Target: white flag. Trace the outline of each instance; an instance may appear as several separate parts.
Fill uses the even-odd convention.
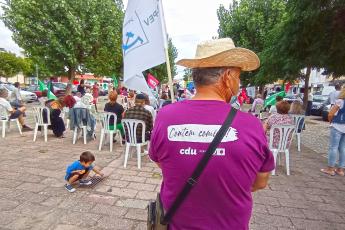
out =
[[[163,63],[165,62],[165,54],[164,45],[166,37],[165,32],[163,33],[161,17],[162,17],[162,12],[160,12],[161,6],[161,0],[129,0],[125,14],[123,29],[123,44],[122,44],[124,64],[124,82],[126,87],[144,92],[151,92],[142,74],[143,71]]]

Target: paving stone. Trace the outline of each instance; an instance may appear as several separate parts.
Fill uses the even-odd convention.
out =
[[[148,178],[147,178],[145,182],[145,183],[152,184],[160,185],[162,183],[162,179]]]
[[[0,200],[0,209],[1,213],[3,211],[8,211],[12,210],[19,205],[19,202],[9,200],[1,199]]]
[[[83,212],[72,212],[70,211],[61,217],[60,222],[61,224],[74,225],[87,228],[87,227],[91,227],[96,225],[97,223],[102,217],[101,215],[91,213]]]
[[[146,208],[148,204],[148,201],[144,200],[132,199],[121,199],[116,202],[116,206],[131,208],[143,209],[147,209]]]
[[[143,220],[143,221],[147,220],[147,210],[145,209],[133,209],[131,208],[125,216],[127,218],[137,220]]]
[[[69,198],[67,199],[66,199],[61,202],[58,207],[64,209],[72,210],[83,213],[83,212],[87,212],[93,208],[94,205],[95,207],[95,203],[90,201],[88,202],[84,201],[86,200],[81,200],[73,198]]]
[[[138,175],[138,171],[123,169],[119,169],[115,171],[115,173],[128,176],[134,176]]]
[[[104,183],[106,185],[110,185],[108,186],[123,188],[127,187],[129,183],[128,181],[114,180],[105,180]]]
[[[2,227],[7,225],[10,224],[10,223],[20,217],[19,216],[17,213],[16,213],[12,211],[1,211],[0,218],[0,222]]]
[[[148,184],[138,183],[132,182],[126,187],[128,188],[135,189],[140,191],[144,190],[145,191],[154,191],[156,187],[156,185]]]
[[[138,192],[138,190],[131,189],[125,188],[119,188],[114,187],[110,188],[113,189],[108,193],[119,197],[123,197],[134,198]]]
[[[314,230],[334,230],[338,229],[334,223],[332,223],[321,221],[308,220],[304,219],[295,218],[291,218],[291,220],[294,226],[298,226],[299,229]]]
[[[105,229],[118,230],[131,230],[134,226],[135,223],[132,220],[124,219],[109,217],[103,217],[98,223],[97,227]]]
[[[268,212],[273,215],[280,216],[291,217],[304,218],[304,215],[302,209],[294,208],[285,207],[281,207],[267,206]]]
[[[125,175],[121,177],[121,180],[129,181],[132,182],[136,182],[143,183],[147,180],[146,179],[145,177],[129,176]]]
[[[0,181],[0,187],[5,188],[14,188],[20,185],[21,183],[22,185],[22,182],[14,180],[9,180],[3,179],[1,180]],[[3,165],[3,162],[2,163]]]
[[[264,214],[268,213],[266,206],[266,205],[254,203],[253,208],[253,213],[264,213]]]
[[[105,196],[97,194],[92,194],[85,197],[86,202],[87,201],[90,201],[94,203],[97,203],[109,205],[113,205],[118,198],[113,196]]]
[[[90,211],[97,214],[112,216],[122,216],[126,214],[128,210],[125,208],[115,206],[100,204],[98,204]]]
[[[64,199],[63,197],[50,197],[43,202],[41,204],[45,206],[55,207],[59,205]]]
[[[292,227],[292,224],[289,218],[280,216],[270,215],[272,214],[267,214],[255,213],[252,218],[253,222],[253,223],[257,224],[273,226],[278,227]]]
[[[157,192],[143,191],[139,191],[136,197],[136,198],[140,199],[149,200],[154,200],[156,198],[157,194]]]
[[[135,230],[147,230],[147,223],[145,222],[141,222],[137,223],[137,224],[135,228]]]
[[[57,225],[54,229],[55,230],[82,230],[85,229],[77,226],[71,225],[70,225],[61,224]]]
[[[263,197],[258,195],[258,194],[254,194],[257,196],[255,196],[254,203],[268,205],[273,205],[278,206],[281,204],[279,203],[277,198],[267,197]]]
[[[22,190],[34,192],[39,192],[46,188],[46,186],[44,185],[33,183],[23,183],[23,184],[17,187],[17,189]]]
[[[141,172],[137,175],[140,177],[145,177],[152,178],[153,175],[155,175],[151,172]]]

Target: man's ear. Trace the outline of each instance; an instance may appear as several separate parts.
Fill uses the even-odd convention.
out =
[[[225,88],[230,88],[231,86],[231,79],[229,78],[230,70],[225,70],[221,76],[220,81],[221,79],[221,82],[227,87]]]

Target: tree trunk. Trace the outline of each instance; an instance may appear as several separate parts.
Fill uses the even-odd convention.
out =
[[[75,77],[75,73],[76,69],[77,68],[69,66],[68,69],[69,67],[68,72],[68,78],[71,83],[74,79]]]
[[[311,67],[307,67],[307,69],[305,79],[305,86],[304,91],[303,106],[305,110],[307,107],[308,102],[309,88],[309,83],[311,71]]]

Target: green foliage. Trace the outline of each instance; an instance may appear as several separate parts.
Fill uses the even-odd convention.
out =
[[[68,75],[71,80],[74,76],[76,71],[83,72],[93,72],[100,75],[110,75],[113,73],[120,74],[122,62],[121,38],[123,15],[124,17],[122,1],[104,0],[61,0],[57,1],[53,0],[6,0],[7,5],[3,6],[4,13],[3,18],[4,23],[13,33],[13,38],[17,44],[25,50],[27,56],[33,59],[37,63],[49,72],[56,75],[65,73],[68,69]]]
[[[143,72],[146,78],[147,73],[150,73],[157,78],[160,82],[161,83],[167,83],[168,81],[167,68],[166,63],[164,63],[160,65]],[[169,39],[168,42],[168,50],[170,63],[172,75],[173,78],[177,73],[177,69],[175,63],[175,61],[178,55],[178,52],[176,48],[173,44],[171,39]]]
[[[31,75],[32,71],[32,61],[28,58],[24,58],[18,57],[14,54],[9,52],[0,52],[0,76],[5,77],[7,78],[12,77],[21,72],[26,76],[27,76]]]
[[[267,55],[263,52],[270,47],[266,47],[268,36],[275,26],[277,24],[283,20],[285,13],[286,0],[244,0],[238,1],[234,0],[227,10],[223,5],[218,9],[219,27],[218,32],[220,38],[224,37],[228,37],[232,38],[237,46],[247,48],[254,51],[259,57],[262,63],[265,63]],[[272,81],[275,77],[268,75],[268,76],[259,69],[259,70],[249,73],[242,73],[241,78],[242,82],[245,86],[249,83],[256,85],[263,85]]]
[[[192,79],[192,69],[188,68],[185,68],[184,71],[183,80],[186,81],[191,81]]]

